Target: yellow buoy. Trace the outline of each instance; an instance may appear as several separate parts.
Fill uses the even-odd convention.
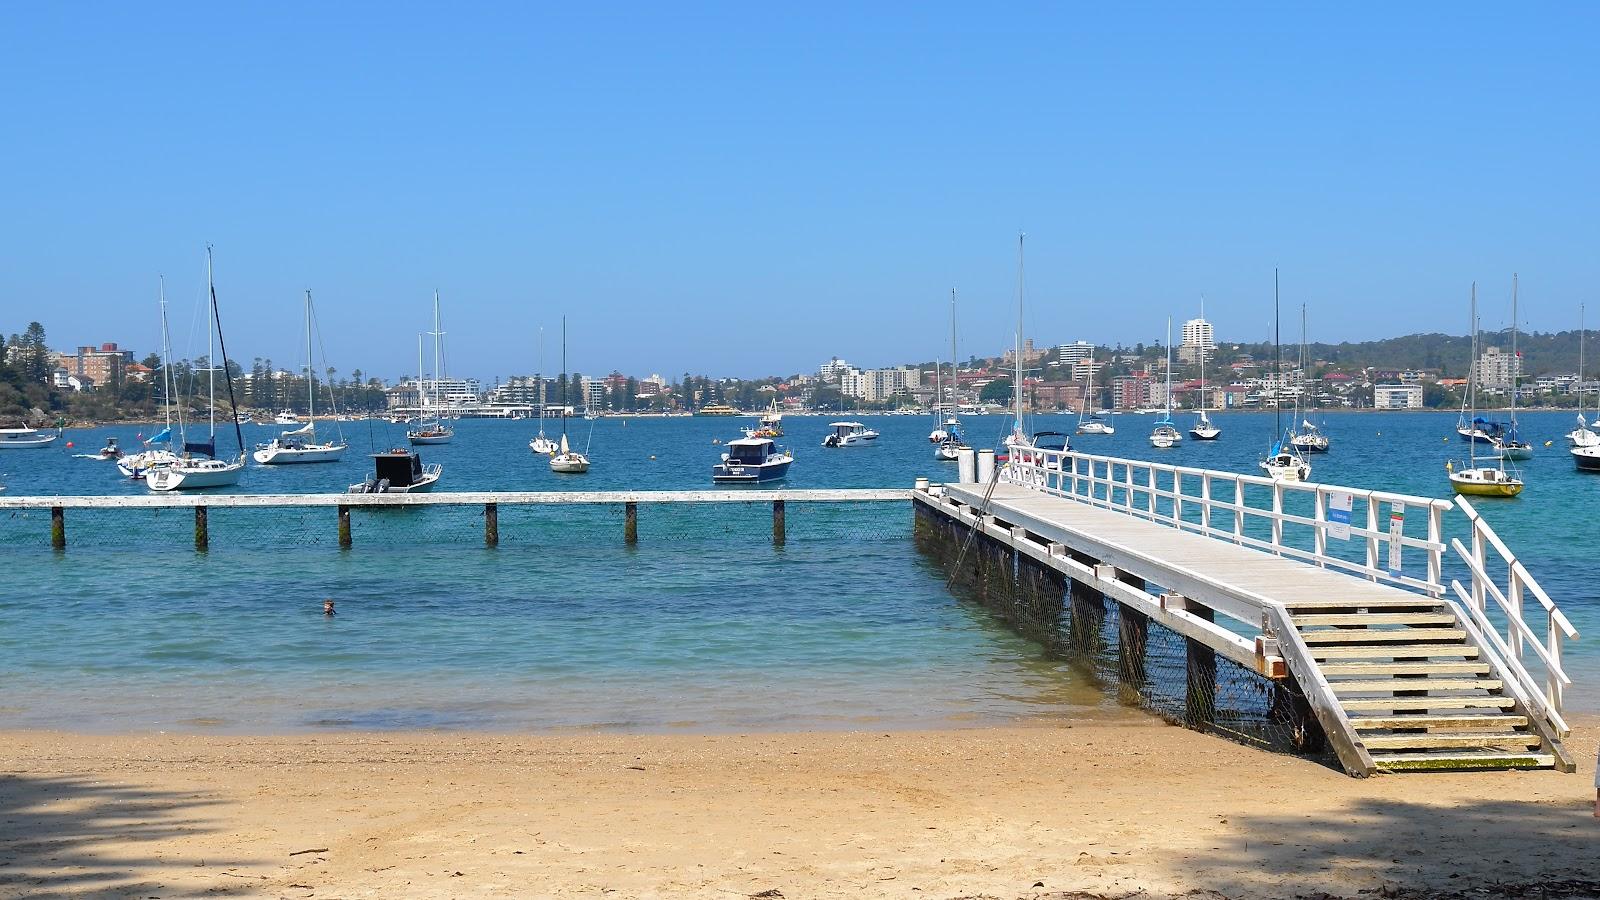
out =
[[[1544,447],[1548,447],[1552,446],[1553,442],[1554,441],[1548,440],[1544,443]]]

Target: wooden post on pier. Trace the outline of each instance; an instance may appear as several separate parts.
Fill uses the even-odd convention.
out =
[[[1087,584],[1072,579],[1067,587],[1070,600],[1070,616],[1068,624],[1068,639],[1071,650],[1076,657],[1092,665],[1099,654],[1100,638],[1105,615],[1104,597]]]
[[[1185,708],[1185,723],[1188,727],[1202,729],[1215,721],[1217,678],[1217,665],[1216,650],[1196,640],[1186,638],[1187,652],[1187,686]],[[1199,603],[1189,603],[1185,611],[1196,618],[1211,622],[1215,622],[1215,611]]]
[[[499,542],[498,521],[498,503],[485,503],[484,514],[485,523],[484,528],[485,546],[491,548],[497,547]]]
[[[51,543],[54,550],[64,550],[66,546],[66,535],[64,517],[64,507],[54,505],[51,509]]]
[[[785,502],[781,499],[773,501],[773,527],[772,540],[775,547],[784,546],[786,541],[786,519]]]
[[[1141,701],[1142,693],[1146,678],[1146,657],[1148,642],[1149,618],[1146,614],[1127,605],[1121,605],[1119,611],[1119,700],[1127,705],[1138,705]],[[1118,580],[1143,590],[1145,586],[1144,579],[1122,572],[1117,572]]]
[[[194,509],[194,539],[196,551],[201,552],[209,551],[208,508],[203,505],[197,505]]]
[[[626,545],[632,546],[638,543],[638,531],[637,524],[638,510],[636,501],[627,501],[624,505],[624,540]]]
[[[339,504],[337,508],[338,518],[338,544],[341,549],[348,549],[352,546],[351,523],[350,507],[346,504]]]

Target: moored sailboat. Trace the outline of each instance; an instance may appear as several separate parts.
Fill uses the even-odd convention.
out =
[[[1165,404],[1163,416],[1155,424],[1149,439],[1151,446],[1160,449],[1169,449],[1177,447],[1182,441],[1182,434],[1171,420],[1172,404],[1172,380],[1171,373],[1172,365],[1171,342],[1171,320],[1169,315],[1167,321],[1165,391]]]
[[[566,428],[567,418],[567,411],[570,405],[570,397],[562,396],[562,431],[559,443],[558,452],[550,457],[549,466],[552,472],[564,474],[584,474],[590,469],[590,460],[586,454],[573,451],[570,447]],[[566,371],[566,320],[563,315],[562,326],[562,384],[567,386]]]
[[[1522,492],[1524,485],[1514,468],[1508,472],[1504,458],[1496,460],[1496,465],[1479,465],[1477,450],[1480,440],[1468,440],[1468,464],[1458,470],[1451,461],[1446,463],[1449,481],[1455,493],[1472,496],[1514,497]],[[1467,399],[1473,414],[1471,421],[1477,422],[1475,403],[1478,375],[1475,363],[1469,372]],[[1476,362],[1479,330],[1474,282],[1472,289],[1471,305],[1473,358]]]
[[[1517,349],[1518,323],[1518,278],[1514,272],[1513,281],[1512,362],[1511,394],[1509,420],[1505,430],[1493,443],[1494,454],[1501,458],[1520,461],[1531,459],[1534,453],[1532,444],[1521,437],[1518,427],[1517,412],[1521,363],[1521,356]]]
[[[1309,480],[1311,467],[1302,454],[1289,440],[1293,433],[1284,429],[1281,422],[1282,404],[1282,361],[1280,331],[1280,315],[1278,274],[1275,269],[1274,280],[1274,332],[1275,366],[1278,377],[1279,387],[1274,392],[1275,420],[1274,440],[1268,455],[1257,464],[1273,480],[1291,482],[1304,482]]]
[[[454,438],[454,430],[446,425],[441,414],[443,367],[442,339],[444,335],[441,326],[438,291],[434,292],[434,330],[430,333],[434,339],[434,367],[432,404],[428,403],[425,395],[422,368],[422,340],[419,334],[418,428],[407,432],[408,441],[414,445],[432,445],[448,443]]]
[[[307,289],[305,297],[306,368],[308,403],[307,421],[300,428],[284,432],[267,444],[260,445],[252,455],[257,463],[267,465],[338,462],[347,448],[336,417],[335,428],[339,437],[338,441],[319,443],[316,438],[315,421],[316,380],[312,349],[312,333],[315,317],[311,292]],[[330,387],[330,403],[333,394]]]

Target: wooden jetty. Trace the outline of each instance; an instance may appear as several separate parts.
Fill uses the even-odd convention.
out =
[[[979,482],[972,462],[962,461],[971,483],[919,485],[913,496],[919,517],[956,527],[1011,558],[1013,580],[1024,582],[1026,566],[1066,580],[1065,603],[1086,596],[1118,603],[1123,655],[1143,653],[1147,623],[1163,625],[1190,643],[1185,723],[1205,727],[1216,692],[1215,656],[1222,656],[1303,698],[1343,768],[1352,775],[1450,768],[1554,768],[1573,772],[1575,763],[1560,741],[1570,731],[1561,715],[1562,689],[1570,680],[1560,666],[1561,643],[1578,634],[1544,591],[1468,503],[1322,485],[1276,482],[1272,479],[1068,452],[1024,450]],[[1122,659],[1122,672],[1141,673],[1143,661]],[[1467,539],[1446,536],[1455,525]],[[1194,665],[1196,652],[1213,663]]]

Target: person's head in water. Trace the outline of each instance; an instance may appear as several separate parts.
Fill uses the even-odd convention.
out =
[[[335,602],[332,598],[324,600],[323,609],[324,616],[332,616],[336,615],[335,606]]]

